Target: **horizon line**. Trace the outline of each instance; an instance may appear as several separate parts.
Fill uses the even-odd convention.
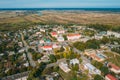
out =
[[[54,7],[56,8],[52,7],[51,8],[49,7],[50,8],[44,7],[39,7],[41,8],[36,7],[37,8],[40,9],[50,9],[54,8],[52,9],[59,8],[57,9],[63,8],[61,7]],[[96,7],[62,7],[64,8],[69,8],[67,9],[72,8],[74,9],[75,8],[81,9],[79,8],[94,8]],[[115,8],[120,8],[120,7],[105,7],[106,9],[109,8],[107,9],[112,8],[114,9]],[[1,9],[16,9],[14,8],[0,8]],[[27,7],[22,8],[24,7],[19,8],[21,7],[17,8],[18,9],[22,9],[26,8],[27,9],[29,7],[25,8]],[[101,8],[102,9],[104,7],[97,7],[97,8]],[[35,8],[35,7],[31,7],[28,9],[32,8]]]

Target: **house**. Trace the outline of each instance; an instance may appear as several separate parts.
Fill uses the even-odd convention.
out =
[[[46,39],[45,41],[46,43],[50,43],[52,41],[50,39]]]
[[[92,54],[90,57],[95,60],[99,62],[101,62],[105,60],[106,56],[101,53],[95,53],[97,54]]]
[[[14,51],[10,51],[9,54],[9,56],[14,55],[16,53]]]
[[[60,36],[58,37],[57,38],[58,42],[63,42],[64,40],[65,39],[61,36]]]
[[[29,74],[29,70],[28,72],[25,72],[16,74],[2,78],[2,80],[27,80]]]
[[[57,44],[54,44],[52,45],[53,49],[56,48],[60,48],[61,46]]]
[[[84,53],[88,56],[97,61],[100,62],[104,61],[106,58],[107,57],[100,52],[92,49],[87,49],[87,51],[86,49]]]
[[[41,34],[41,32],[36,32],[36,36],[37,35]]]
[[[111,31],[107,31],[107,35],[110,36],[112,35],[118,38],[120,38],[120,33],[115,32]]]
[[[52,45],[45,45],[47,46],[42,46],[41,48],[46,51],[52,50]]]
[[[45,80],[54,80],[52,76],[48,75]]]
[[[80,38],[82,36],[79,34],[68,34],[67,37],[68,40],[75,40]]]
[[[63,30],[58,30],[57,33],[60,34],[64,34],[66,32]]]
[[[53,72],[50,74],[54,77],[58,77],[59,75],[59,73],[57,72]]]
[[[107,66],[110,68],[111,71],[117,74],[119,74],[120,72],[120,67],[119,67],[114,64],[110,63],[109,62]]]
[[[29,63],[27,62],[23,64],[26,68],[27,67],[29,66]]]
[[[26,49],[27,48],[23,48],[19,50],[18,53],[23,53]]]
[[[100,47],[102,49],[108,49],[108,46],[101,44]]]
[[[71,60],[70,59],[70,64],[76,65],[74,64],[79,64],[79,60],[76,58]]]
[[[50,61],[48,56],[47,55],[43,55],[45,56],[41,57],[41,59],[38,59],[38,63],[45,62],[49,62]]]
[[[45,32],[45,29],[40,29],[41,32]]]
[[[21,47],[23,47],[23,43],[22,42],[18,42],[18,45]]]
[[[80,41],[82,42],[86,42],[92,38],[88,37],[83,37],[85,38],[81,38]]]
[[[93,37],[98,40],[99,40],[103,38],[103,36],[99,34],[97,34]]]
[[[117,80],[117,78],[116,78],[110,74],[108,74],[105,76],[105,80]]]
[[[84,68],[90,71],[88,72],[91,74],[99,74],[100,76],[101,72],[101,71],[91,64],[89,63],[83,63]]]
[[[60,69],[61,69],[66,73],[70,72],[71,70],[68,66],[68,64],[66,63],[61,62],[59,65]]]
[[[88,56],[90,56],[92,54],[96,54],[96,51],[92,49],[86,49],[84,53],[85,54]]]
[[[57,37],[57,35],[58,37],[57,32],[51,32],[51,36],[53,37]]]
[[[45,43],[44,40],[40,40],[39,42],[40,44]]]
[[[0,57],[2,57],[4,54],[5,53],[0,53]]]

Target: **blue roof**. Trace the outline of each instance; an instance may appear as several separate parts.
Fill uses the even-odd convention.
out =
[[[96,54],[98,57],[104,59],[105,57],[101,54]]]

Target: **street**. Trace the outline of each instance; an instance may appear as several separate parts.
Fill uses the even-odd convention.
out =
[[[32,56],[30,52],[28,52],[29,47],[25,40],[24,41],[24,37],[22,33],[21,34],[21,38],[24,45],[25,48],[26,46],[26,50],[27,56],[29,60],[31,66],[33,67],[37,66],[36,65],[33,59],[32,60]]]

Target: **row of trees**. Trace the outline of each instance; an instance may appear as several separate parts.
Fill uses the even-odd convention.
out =
[[[45,68],[47,64],[42,62],[40,63],[38,68],[33,68],[33,69],[30,73],[27,80],[40,80],[40,78],[42,74],[42,73]]]
[[[120,31],[120,26],[115,26],[109,25],[97,24],[91,24],[87,26],[91,27],[89,28],[93,28],[100,31],[105,31],[110,30],[118,32]]]
[[[84,51],[86,49],[96,49],[100,48],[100,42],[98,40],[92,39],[94,40],[89,40],[85,43],[81,42],[77,42],[73,44],[76,48],[82,51]]]

